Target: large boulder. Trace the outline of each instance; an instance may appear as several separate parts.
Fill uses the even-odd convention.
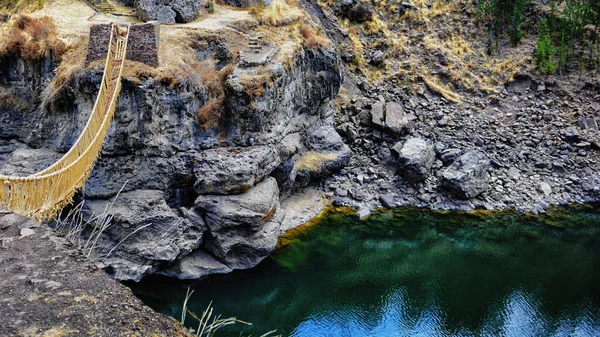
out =
[[[435,161],[435,151],[433,145],[429,142],[420,138],[409,138],[404,144],[398,143],[393,147],[394,152],[397,154],[399,167],[404,177],[413,182],[419,182],[425,180],[428,176],[432,166]]]
[[[163,24],[184,23],[192,21],[198,17],[198,13],[205,0],[137,0],[136,11],[139,18],[146,21],[158,21]]]
[[[268,146],[243,147],[223,148],[207,150],[201,152],[200,157],[194,165],[194,173],[196,180],[194,188],[198,194],[218,194],[222,195],[245,192],[261,181],[273,171],[280,163],[280,158],[276,148]]]
[[[306,142],[306,146],[308,151],[304,153],[296,163],[297,179],[304,176],[307,183],[312,178],[317,181],[335,171],[339,170],[348,164],[350,160],[351,152],[350,148],[344,143],[341,137],[332,126],[322,126],[308,136]]]
[[[280,210],[278,204],[276,213],[255,231],[253,231],[246,227],[241,227],[230,229],[226,231],[210,232],[206,239],[205,248],[232,269],[247,269],[255,266],[271,253],[275,248],[279,237],[281,226],[284,216],[284,212]]]
[[[38,172],[48,167],[57,161],[61,156],[61,155],[53,151],[45,149],[18,149],[13,152],[4,165],[0,167],[0,174],[12,176],[27,176]]]
[[[386,126],[392,133],[397,134],[403,134],[407,132],[409,128],[409,121],[404,109],[403,105],[395,102],[390,102],[386,104],[385,115],[385,122]]]
[[[370,113],[371,113],[371,121],[374,126],[379,129],[382,129],[397,135],[405,134],[409,129],[410,123],[404,109],[403,105],[395,102],[385,102],[383,98],[381,98],[372,105]]]
[[[104,268],[118,280],[132,280],[139,281],[142,277],[155,271],[159,266],[172,262],[178,258],[186,255],[201,245],[206,226],[201,216],[194,210],[182,209],[174,212],[167,204],[162,191],[154,190],[137,190],[131,192],[123,193],[115,200],[86,200],[83,212],[84,220],[94,223],[93,219],[106,214],[112,217],[111,225],[102,232],[98,239],[98,250],[101,257],[107,255],[102,264]],[[95,237],[89,232],[85,232],[84,236],[90,236]]]
[[[347,18],[351,21],[358,22],[363,22],[371,19],[373,15],[374,10],[373,6],[370,2],[366,1],[358,0],[341,0],[337,5],[335,9],[337,15],[343,16]]]
[[[159,272],[160,274],[181,279],[196,279],[213,274],[225,274],[230,272],[233,270],[223,263],[219,261],[213,256],[208,253],[204,250],[200,248],[179,260],[172,265]]]
[[[383,100],[379,100],[373,104],[370,111],[371,115],[371,121],[373,125],[379,128],[384,128],[385,124],[385,103]]]
[[[275,178],[269,177],[245,193],[234,195],[200,195],[195,202],[196,208],[203,212],[209,229],[204,245],[207,251],[214,255],[220,260],[233,269],[242,269],[254,266],[275,248],[282,216],[274,217],[279,206],[279,190]]]
[[[490,165],[490,161],[486,155],[479,151],[473,150],[467,152],[454,161],[452,165],[442,172],[442,184],[452,193],[461,198],[471,199],[477,196],[489,189],[489,176],[488,172]]]

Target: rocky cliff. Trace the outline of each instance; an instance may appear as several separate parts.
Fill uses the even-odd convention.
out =
[[[199,112],[213,101],[208,83],[166,83],[151,76],[125,75],[115,116],[99,159],[86,185],[82,212],[84,221],[93,223],[99,214],[110,212],[113,223],[97,238],[98,260],[107,271],[119,280],[138,280],[146,275],[157,272],[182,278],[196,278],[213,273],[222,273],[254,266],[274,249],[285,214],[280,199],[294,193],[298,188],[317,182],[349,161],[350,151],[333,128],[333,103],[342,83],[342,74],[336,54],[320,48],[294,48],[280,59],[254,66],[240,65],[237,58],[227,57],[227,47],[219,47],[211,35],[208,48],[197,49],[196,57],[200,60],[225,54],[228,61],[216,68],[232,67],[231,74],[223,79],[224,96],[221,108],[216,109],[209,122],[199,117]],[[3,122],[0,140],[3,161],[0,165],[2,174],[27,174],[47,165],[69,149],[83,128],[91,111],[102,73],[100,67],[93,64],[79,72],[61,89],[41,104],[41,96],[46,98],[57,63],[53,56],[39,60],[25,60],[18,55],[8,54],[1,59],[0,84],[11,90],[11,99],[28,102],[27,106],[4,103],[0,105],[0,118]],[[91,228],[84,236],[94,235]],[[194,43],[205,46],[202,41]]]

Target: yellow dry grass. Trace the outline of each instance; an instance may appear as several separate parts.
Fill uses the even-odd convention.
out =
[[[254,13],[258,21],[265,25],[278,26],[288,25],[299,20],[303,15],[302,11],[297,8],[296,4],[290,1],[282,0],[272,0],[272,2],[267,6],[263,8],[259,8],[254,11]]]
[[[445,85],[436,77],[430,77],[422,76],[424,81],[431,90],[439,94],[449,101],[456,103],[460,103],[463,97],[452,90],[450,83]]]
[[[441,39],[436,35],[432,34],[424,37],[423,40],[426,49],[430,51],[443,51],[447,54],[450,54],[456,57],[465,56],[471,53],[472,51],[470,44],[459,35],[452,34],[447,38]]]
[[[364,23],[361,28],[367,34],[372,35],[377,34],[381,34],[385,37],[389,37],[390,35],[387,24],[377,15],[375,13],[372,18]]]
[[[330,153],[321,153],[310,151],[303,154],[299,160],[296,167],[300,170],[307,170],[313,172],[317,172],[321,169],[323,164],[328,161],[332,161],[337,159],[337,155]]]
[[[26,15],[16,15],[5,25],[1,26],[0,31],[0,57],[9,53],[14,53],[25,59],[43,59],[49,57],[52,52],[56,55],[59,61],[65,49],[65,45],[57,36],[57,30],[52,17],[46,17],[36,18]]]
[[[361,65],[365,63],[364,57],[365,49],[363,44],[358,33],[355,29],[351,28],[348,32],[348,37],[353,46],[354,51],[356,59],[355,63],[358,65]]]
[[[42,96],[43,100],[42,104],[44,105],[53,100],[58,93],[80,72],[85,68],[85,61],[87,54],[87,50],[88,38],[77,41],[73,44],[67,47],[65,52],[63,55],[61,63],[55,71],[56,75],[53,79],[49,86],[47,86]]]
[[[0,2],[0,13],[2,12],[10,14],[26,14],[40,9],[44,7],[45,1],[39,0],[5,0]]]
[[[306,48],[312,49],[317,48],[331,48],[331,41],[327,38],[322,30],[314,25],[308,22],[299,22],[298,26],[298,34],[302,37],[301,41],[302,45]]]

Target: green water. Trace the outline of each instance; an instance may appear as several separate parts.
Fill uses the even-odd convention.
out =
[[[590,207],[577,210],[556,210],[549,216],[529,217],[512,214],[499,214],[482,217],[460,214],[441,214],[420,210],[399,210],[379,214],[362,223],[350,215],[331,213],[314,227],[294,237],[289,245],[281,248],[255,268],[191,283],[156,277],[131,286],[138,296],[155,309],[178,318],[187,286],[195,290],[190,305],[190,310],[201,313],[211,300],[216,312],[255,323],[250,327],[237,326],[216,336],[257,336],[274,329],[286,336],[600,336],[600,212]]]

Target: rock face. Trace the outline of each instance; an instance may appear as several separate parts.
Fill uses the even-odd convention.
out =
[[[222,196],[210,195],[200,195],[195,202],[195,207],[205,214],[205,218],[210,231],[205,244],[206,249],[234,269],[242,269],[254,266],[270,253],[275,247],[279,233],[279,228],[281,224],[281,218],[276,216],[276,212],[279,207],[279,190],[275,179],[270,177],[243,194]]]
[[[359,0],[344,0],[340,1],[336,8],[337,14],[347,17],[349,20],[357,22],[363,22],[371,19],[374,9],[370,2]]]
[[[112,225],[106,229],[99,243],[101,256],[108,254],[103,263],[108,272],[118,279],[123,280],[138,280],[142,277],[155,271],[159,266],[173,262],[176,258],[184,256],[202,244],[203,234],[206,230],[206,226],[202,218],[193,210],[182,209],[180,214],[176,213],[167,205],[162,191],[152,190],[138,190],[121,194],[112,204],[112,200],[87,200],[85,204],[85,218],[89,219],[102,214],[111,214],[113,218]]]
[[[404,144],[398,143],[394,146],[393,150],[397,153],[399,168],[404,177],[411,181],[418,182],[425,180],[429,174],[435,160],[435,152],[432,144],[425,140],[413,137],[408,139]]]
[[[25,176],[33,174],[42,170],[60,158],[60,156],[55,152],[43,149],[16,149],[10,156],[4,166],[0,168],[0,174],[11,176]]]
[[[378,101],[373,104],[371,108],[371,121],[374,126],[396,135],[402,135],[408,131],[410,123],[406,114],[404,108],[401,104],[394,102],[386,102],[381,96]]]
[[[198,194],[227,194],[238,193],[246,191],[253,187],[256,183],[261,181],[273,171],[280,163],[280,158],[276,148],[269,146],[256,146],[247,148],[225,148],[203,151],[200,155],[198,160],[194,165],[194,173],[196,180],[194,187]]]
[[[141,20],[148,21],[156,20],[164,24],[183,23],[195,20],[198,16],[199,11],[205,0],[161,0],[157,1],[151,0],[137,0],[136,13]]]
[[[171,266],[159,272],[159,273],[167,276],[176,277],[180,279],[196,279],[213,274],[223,274],[231,272],[232,269],[218,260],[213,256],[201,249],[199,249],[177,261]]]
[[[299,160],[296,167],[300,174],[310,175],[313,180],[318,180],[347,165],[350,160],[351,151],[333,127],[329,126],[322,126],[313,132],[306,140],[306,146],[310,152],[305,153]]]
[[[485,154],[479,151],[474,150],[467,152],[457,159],[452,165],[442,172],[442,184],[450,190],[454,194],[459,197],[467,199],[475,197],[489,189],[489,179],[488,170],[490,166],[490,161]]]
[[[273,61],[261,67],[259,78],[265,78],[267,84],[260,96],[252,94],[243,79],[257,72],[255,68],[235,68],[224,88],[226,92],[221,118],[211,127],[200,126],[195,113],[207,103],[208,88],[200,86],[166,85],[151,78],[123,77],[120,96],[113,121],[103,145],[102,154],[85,185],[85,221],[106,211],[113,216],[111,224],[98,238],[100,260],[107,271],[119,280],[137,280],[152,273],[161,273],[182,278],[192,278],[254,266],[272,251],[276,244],[284,214],[279,208],[280,195],[288,196],[299,187],[318,182],[329,172],[339,169],[350,160],[350,151],[333,128],[333,99],[338,93],[343,77],[335,53],[313,49],[299,51],[285,64]],[[87,121],[95,100],[102,72],[86,68],[42,107],[32,105],[25,115],[13,107],[0,106],[0,121],[7,121],[0,130],[0,170],[24,173],[27,169],[19,163],[26,163],[32,172],[68,150],[78,137]],[[53,76],[53,60],[29,64],[16,58],[0,59],[0,85],[11,88],[17,97],[36,103]],[[308,153],[322,159],[317,171],[299,170],[300,159]],[[201,49],[196,57],[219,59],[220,50]],[[174,11],[173,3],[155,10]],[[124,188],[110,209],[115,195]],[[84,231],[83,236],[92,236],[91,231]],[[236,62],[232,56],[226,62]]]
[[[338,92],[342,82],[343,77],[338,65],[339,60],[332,51],[316,52],[312,50],[306,50],[298,55],[291,70],[287,70],[279,63],[273,63],[266,66],[270,76],[257,76],[256,71],[252,69],[236,68],[225,84],[226,92],[226,113],[223,119],[221,129],[232,128],[231,132],[240,135],[237,141],[245,145],[251,145],[261,142],[267,144],[279,144],[282,139],[291,134],[298,133],[306,136],[307,128],[325,124],[322,121],[331,120],[333,116],[332,100]],[[255,78],[261,86],[257,87],[250,86],[244,83],[244,78]],[[260,96],[252,94],[257,90],[265,93]]]

